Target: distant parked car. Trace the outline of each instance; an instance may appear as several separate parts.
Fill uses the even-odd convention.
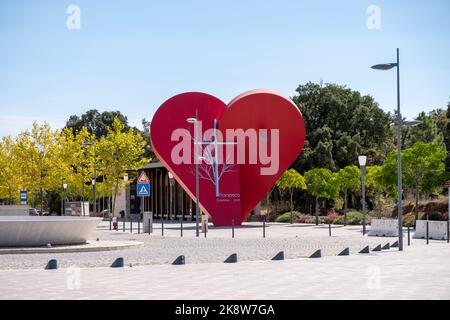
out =
[[[35,208],[30,208],[29,211],[29,215],[32,216],[39,216],[39,213],[37,209]]]

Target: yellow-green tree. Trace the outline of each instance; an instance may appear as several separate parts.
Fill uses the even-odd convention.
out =
[[[337,173],[334,173],[328,169],[324,168],[317,168],[310,170],[305,173],[305,179],[309,193],[315,196],[316,202],[315,211],[316,221],[316,225],[320,224],[319,223],[318,210],[319,212],[319,198],[330,199],[336,199],[339,193],[339,185],[337,177]]]
[[[116,196],[118,191],[131,181],[124,181],[123,177],[128,170],[137,170],[150,160],[142,157],[145,150],[145,141],[141,135],[130,130],[126,131],[123,123],[117,118],[115,118],[111,128],[109,128],[106,136],[100,138],[97,144],[98,163],[103,170],[104,183],[104,187],[113,190],[113,197],[112,214],[114,211]]]
[[[305,180],[301,174],[294,169],[291,169],[284,172],[284,173],[276,183],[276,184],[280,190],[285,190],[289,191],[290,197],[290,208],[291,214],[290,221],[292,224],[293,206],[293,194],[295,190],[301,189],[303,190],[307,188]]]
[[[21,175],[18,169],[16,155],[14,151],[15,140],[9,136],[1,138],[3,139],[0,142],[0,199],[7,199],[7,204],[14,204],[19,197],[19,192],[22,186]]]
[[[60,146],[57,142],[59,135],[59,131],[52,131],[48,123],[41,125],[34,121],[31,131],[27,130],[19,134],[16,145],[14,143],[14,151],[18,172],[23,180],[23,186],[32,193],[39,192],[40,196],[40,201],[41,213],[43,211],[44,190],[56,190],[60,185],[60,181],[58,178],[58,167],[57,163],[59,158],[59,150]]]
[[[75,198],[81,195],[81,200],[83,201],[92,194],[92,187],[89,183],[93,178],[95,160],[93,147],[85,145],[86,142],[95,144],[96,143],[94,135],[90,133],[86,127],[82,127],[75,135],[72,130],[66,128],[62,132],[60,137],[61,151],[60,156],[62,168],[61,171],[62,175],[61,178],[67,183],[68,187],[67,193],[69,197]]]
[[[347,166],[343,168],[337,173],[337,177],[340,190],[344,193],[344,226],[347,222],[348,200],[348,192],[353,192],[357,191],[360,187],[360,183],[361,175],[360,171],[356,165],[350,165],[352,166]]]

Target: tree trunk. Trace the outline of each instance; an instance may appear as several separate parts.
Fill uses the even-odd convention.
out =
[[[113,198],[112,209],[112,213],[114,217],[115,204],[116,202],[116,197],[118,190],[118,181],[116,181],[114,192]]]
[[[318,197],[316,196],[315,206],[315,210],[316,224],[317,226],[319,223],[319,218],[318,214],[319,206]]]
[[[44,215],[43,208],[43,189],[42,186],[40,190],[41,200],[41,215]]]
[[[293,189],[291,189],[290,192],[290,212],[291,210],[290,215],[290,222],[292,225],[293,221]]]
[[[415,202],[415,215],[414,230],[416,227],[416,222],[418,219],[418,207],[419,197],[419,193],[420,192],[416,191]]]
[[[345,197],[344,204],[344,226],[348,225],[347,224],[347,216],[348,204],[348,200],[347,189],[345,189],[344,196]]]

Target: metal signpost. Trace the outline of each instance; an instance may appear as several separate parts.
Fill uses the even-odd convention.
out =
[[[20,201],[21,205],[26,205],[28,201],[28,191],[26,190],[20,190]]]
[[[150,196],[150,181],[148,177],[145,172],[146,171],[142,171],[137,180],[137,196],[142,198],[141,199],[141,211],[142,217],[144,214],[144,198]],[[149,233],[151,229],[151,228],[150,224],[149,227]]]

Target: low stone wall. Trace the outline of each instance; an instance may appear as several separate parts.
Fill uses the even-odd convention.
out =
[[[428,221],[429,225],[429,237],[430,239],[441,240],[447,239],[447,221]],[[427,220],[417,220],[416,223],[416,229],[413,238],[420,239],[425,239],[426,237],[426,230]]]
[[[0,205],[0,216],[22,216],[29,215],[29,209],[32,208],[28,205]]]
[[[369,236],[376,236],[391,237],[398,236],[398,220],[396,219],[372,219],[371,222],[371,226],[368,233]]]
[[[8,217],[0,217],[0,247],[36,246],[40,246],[48,244],[54,245],[77,244],[85,243],[102,219],[101,218],[79,217],[61,216],[57,217],[47,216],[20,216]]]

